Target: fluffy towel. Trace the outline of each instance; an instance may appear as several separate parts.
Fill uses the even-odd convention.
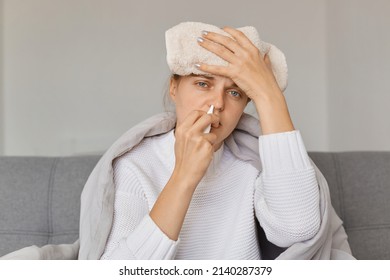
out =
[[[195,67],[194,64],[199,63],[204,63],[214,65],[228,66],[227,62],[218,56],[199,45],[197,41],[197,37],[201,37],[201,32],[204,30],[221,34],[232,38],[232,36],[218,27],[213,25],[197,22],[183,22],[167,30],[165,34],[167,54],[167,63],[172,73],[180,75],[199,74],[210,75]],[[268,53],[272,65],[272,69],[280,89],[283,91],[287,88],[287,64],[284,54],[278,48],[271,44],[261,41],[256,28],[249,26],[238,28],[237,29],[243,32],[260,51],[263,54]]]

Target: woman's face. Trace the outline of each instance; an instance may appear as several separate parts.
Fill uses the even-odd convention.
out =
[[[215,75],[210,76],[196,75],[192,74],[187,76],[182,76],[179,80],[171,79],[170,86],[170,95],[176,107],[177,125],[180,125],[191,111],[196,110],[208,111],[211,105],[215,105],[214,114],[219,115],[220,119],[220,123],[218,127],[211,127],[211,132],[217,135],[217,141],[215,146],[215,150],[219,149],[225,139],[229,136],[236,126],[249,100],[245,93],[229,78]]]

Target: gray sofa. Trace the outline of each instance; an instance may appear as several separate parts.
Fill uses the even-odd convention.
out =
[[[23,247],[33,245],[41,246],[47,244],[73,243],[78,237],[80,196],[84,184],[100,156],[85,156],[81,157],[0,157],[0,256]],[[333,153],[311,152],[310,156],[325,176],[329,184],[333,207],[344,222],[353,254],[357,259],[390,259],[390,178],[390,152],[347,152]]]

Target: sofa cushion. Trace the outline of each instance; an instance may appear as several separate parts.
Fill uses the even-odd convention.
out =
[[[2,157],[0,161],[0,211],[1,215],[0,224],[0,255],[31,245],[42,246],[49,243],[71,243],[78,239],[80,203],[80,195],[83,187],[89,175],[101,156],[85,156],[83,157],[66,157],[60,158],[38,157]]]

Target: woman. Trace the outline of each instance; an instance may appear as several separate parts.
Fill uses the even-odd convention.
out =
[[[326,180],[308,156],[299,132],[293,126],[282,91],[286,88],[287,72],[283,54],[273,46],[260,41],[254,27],[235,29],[228,27],[221,29],[208,24],[188,22],[172,27],[166,34],[168,64],[173,74],[170,81],[169,94],[175,105],[176,113],[166,113],[154,116],[132,128],[119,138],[103,155],[89,177],[82,191],[80,217],[80,238],[73,244],[30,246],[8,254],[1,259],[258,259],[266,256],[278,259],[353,259],[342,223],[333,209]],[[260,121],[242,112],[249,101],[254,102]],[[262,229],[259,233],[256,229],[257,220]]]
[[[204,30],[197,40],[198,45],[228,62],[227,66],[198,63],[194,66],[207,75],[191,74],[183,76],[174,73],[170,81],[169,94],[175,105],[177,119],[175,128],[164,134],[144,139],[130,151],[114,160],[115,202],[113,225],[102,259],[259,259],[261,254],[257,238],[255,217],[259,220],[270,242],[280,247],[289,247],[295,243],[303,242],[315,236],[320,226],[320,212],[318,182],[299,133],[293,126],[283,94],[273,74],[269,56],[263,55],[244,33],[234,28],[226,27],[222,29],[232,37]],[[253,101],[259,116],[262,135],[259,139],[260,154],[263,170],[259,170],[250,164],[236,157],[224,143],[236,127],[249,101]],[[212,105],[215,112],[206,114]],[[210,125],[212,131],[204,133]],[[184,23],[189,27],[194,23]]]

